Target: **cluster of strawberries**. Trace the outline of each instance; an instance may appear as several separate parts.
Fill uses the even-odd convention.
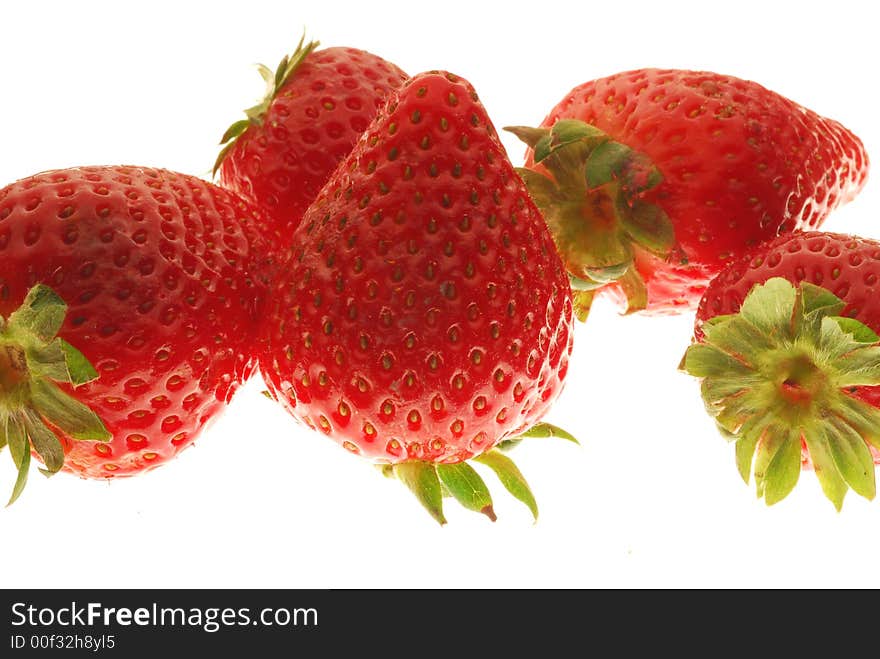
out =
[[[737,463],[747,482],[752,474],[768,504],[787,495],[808,463],[838,508],[848,488],[871,498],[880,436],[880,317],[880,242],[813,232],[832,209],[852,198],[864,184],[868,165],[863,146],[847,129],[752,82],[706,72],[644,69],[588,82],[570,91],[538,128],[510,127],[528,146],[524,168],[514,169],[472,85],[451,73],[436,70],[411,77],[370,52],[303,43],[273,71],[262,66],[267,96],[227,130],[216,166],[220,185],[170,171],[131,166],[80,167],[37,174],[0,189],[0,447],[7,446],[18,470],[12,501],[24,488],[33,453],[48,476],[63,469],[87,478],[125,477],[154,468],[192,443],[250,375],[261,372],[270,394],[295,418],[401,480],[441,524],[446,496],[494,519],[490,491],[471,461],[485,466],[537,516],[537,504],[521,472],[504,452],[525,437],[573,437],[541,420],[564,386],[576,317],[585,320],[595,294],[612,295],[630,312],[673,313],[698,309],[695,336],[681,367],[701,379],[707,408],[736,447]]]

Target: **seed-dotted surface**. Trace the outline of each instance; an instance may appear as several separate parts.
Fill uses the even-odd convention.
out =
[[[411,458],[456,463],[486,450],[502,439],[535,423],[562,388],[571,346],[571,308],[567,279],[547,229],[511,165],[471,85],[453,75],[435,72],[413,77],[390,101],[305,215],[264,327],[270,345],[260,362],[270,388],[298,419],[339,441],[346,448],[379,461],[396,462]]]
[[[648,200],[659,204],[673,221],[679,249],[668,262],[638,250],[637,263],[648,284],[649,308],[663,310],[696,305],[709,280],[732,260],[755,245],[790,231],[815,229],[833,209],[855,196],[865,183],[869,164],[864,147],[847,128],[751,81],[707,72],[659,69],[645,69],[621,73],[578,85],[553,109],[541,125],[551,126],[560,118],[574,118],[590,123],[636,150],[647,154],[664,176],[663,182],[645,195]],[[527,166],[534,165],[529,151]]]
[[[269,270],[267,246],[258,227],[267,224],[263,213],[230,193],[196,178],[163,170],[134,167],[87,167],[43,173],[17,182],[0,191],[0,314],[6,317],[19,307],[29,289],[38,282],[51,286],[69,306],[60,336],[81,350],[99,372],[98,380],[67,391],[96,411],[114,437],[108,442],[74,441],[62,436],[67,469],[85,477],[104,478],[133,474],[166,461],[196,438],[205,424],[220,411],[255,367],[251,352],[251,341]]]
[[[389,92],[398,87],[408,76],[396,66],[373,54],[354,48],[333,47],[314,51],[308,55],[271,103],[259,127],[252,126],[246,131],[223,161],[220,170],[220,179],[223,185],[255,200],[273,219],[287,242],[307,207],[312,202],[339,162],[345,158],[384,102]]]

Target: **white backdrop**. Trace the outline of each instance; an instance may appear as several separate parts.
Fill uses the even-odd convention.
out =
[[[399,483],[383,479],[371,466],[294,423],[251,383],[203,438],[176,461],[142,477],[109,483],[84,481],[62,473],[48,482],[35,472],[20,502],[0,512],[0,537],[22,554],[0,573],[0,587],[521,587],[880,586],[880,574],[870,562],[880,548],[880,506],[851,495],[838,515],[809,473],[783,503],[769,509],[738,479],[732,452],[703,411],[696,384],[675,369],[689,338],[692,318],[624,318],[600,303],[586,326],[578,327],[567,387],[547,420],[568,428],[582,440],[582,449],[561,441],[524,443],[515,456],[540,502],[541,518],[534,526],[526,509],[496,489],[497,524],[448,503],[446,528],[438,527]],[[592,78],[644,65],[712,70],[753,79],[849,126],[880,162],[876,63],[880,61],[876,27],[867,2],[736,2],[520,3],[280,2],[46,2],[13,0],[0,7],[0,185],[49,168],[88,164],[154,165],[207,177],[220,135],[263,91],[253,63],[272,64],[295,45],[303,28],[325,45],[348,45],[374,51],[412,73],[440,67],[472,81],[497,125],[537,123],[572,86]],[[831,217],[826,228],[880,237],[880,181],[872,178],[860,198]],[[0,454],[0,497],[13,485],[12,460]],[[504,137],[516,165],[523,151],[514,138]]]

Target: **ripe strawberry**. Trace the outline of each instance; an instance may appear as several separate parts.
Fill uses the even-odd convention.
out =
[[[255,228],[266,223],[261,211],[227,191],[186,174],[136,167],[86,167],[41,173],[0,189],[0,445],[8,444],[21,474],[13,498],[21,492],[30,458],[28,439],[50,474],[62,469],[91,479],[133,475],[167,461],[194,441],[206,423],[220,411],[255,367],[250,351],[258,314],[257,303],[267,283],[252,276],[261,273],[266,246]]]
[[[839,510],[848,488],[870,499],[875,495],[874,463],[880,463],[880,288],[880,242],[832,233],[803,233],[783,235],[732,263],[710,284],[698,307],[694,344],[687,350],[682,367],[689,373],[702,379],[702,392],[708,411],[715,417],[721,431],[735,442],[738,469],[747,483],[753,466],[758,492],[769,505],[783,499],[796,484],[802,465],[812,466],[826,495]]]
[[[488,490],[465,460],[477,456],[502,474],[502,481],[533,507],[520,473],[492,447],[534,426],[559,393],[565,377],[572,342],[570,287],[548,231],[507,157],[471,84],[447,72],[428,72],[412,78],[394,95],[306,212],[288,263],[283,263],[264,327],[268,346],[259,363],[270,390],[293,416],[336,440],[350,451],[387,466],[412,488],[437,519],[443,521],[440,480],[464,504],[493,516]],[[534,433],[553,431],[540,424]]]
[[[304,211],[314,199],[337,165],[351,150],[386,98],[408,76],[396,66],[375,55],[358,49],[337,47],[317,50],[318,42],[304,44],[302,39],[295,52],[282,60],[274,73],[265,66],[259,67],[268,87],[263,102],[245,111],[248,118],[232,124],[222,139],[223,148],[214,167],[215,174],[219,168],[221,184],[261,205],[284,236],[290,236],[299,223]]]
[[[510,129],[530,145],[523,174],[554,235],[578,294],[574,303],[584,318],[596,289],[607,291],[633,311],[671,313],[695,307],[709,280],[728,263],[751,248],[784,232],[817,228],[833,208],[852,199],[865,183],[869,163],[861,141],[844,127],[752,82],[713,73],[678,70],[642,69],[591,81],[574,88],[549,114],[539,129],[516,128]]]

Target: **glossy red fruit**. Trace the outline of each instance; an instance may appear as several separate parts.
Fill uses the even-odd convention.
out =
[[[52,472],[62,468],[86,478],[106,478],[133,475],[167,461],[193,442],[205,426],[225,405],[256,366],[251,351],[259,309],[266,288],[268,248],[278,237],[263,238],[264,213],[230,192],[191,176],[155,169],[135,167],[83,167],[41,173],[0,189],[0,354],[0,424],[19,467],[23,458],[21,428],[27,426],[30,442]],[[65,401],[73,419],[57,415],[48,399]],[[104,423],[95,424],[89,410]]]
[[[337,165],[351,150],[390,92],[406,79],[406,74],[393,64],[376,55],[354,48],[335,47],[317,50],[318,42],[303,44],[302,40],[294,53],[283,59],[275,72],[260,67],[269,88],[262,102],[246,111],[247,118],[233,124],[221,140],[225,145],[215,166],[222,185],[253,200],[264,208],[286,241],[298,225],[304,211],[314,199]]]
[[[396,464],[401,479],[420,479],[440,492],[434,465],[441,464],[440,479],[452,468],[535,425],[561,391],[572,343],[570,287],[548,230],[506,156],[493,127],[469,82],[442,71],[412,77],[389,102],[304,215],[289,262],[283,265],[264,327],[267,348],[259,363],[271,391],[294,416],[353,452],[380,463]]]
[[[848,488],[871,499],[875,494],[874,462],[880,463],[880,301],[880,242],[841,234],[811,232],[781,236],[731,264],[711,282],[700,303],[695,328],[695,342],[688,350],[682,365],[686,371],[702,379],[703,398],[723,433],[736,442],[739,471],[747,483],[753,470],[759,493],[771,504],[785,497],[795,485],[802,464],[814,469],[825,493],[839,510]]]
[[[762,242],[791,231],[817,228],[833,208],[852,199],[865,183],[869,162],[862,142],[845,127],[753,82],[715,73],[680,70],[642,69],[587,82],[573,89],[548,115],[539,129],[513,129],[531,145],[526,157],[527,180],[553,231],[569,271],[582,288],[610,293],[633,310],[664,314],[694,308],[709,281],[727,264]],[[592,292],[582,294],[581,303],[588,307]]]

